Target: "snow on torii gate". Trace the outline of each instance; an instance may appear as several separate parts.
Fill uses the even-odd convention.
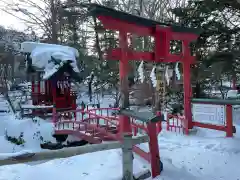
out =
[[[188,130],[192,128],[191,101],[191,97],[190,66],[195,60],[195,56],[191,55],[190,43],[197,40],[200,32],[198,29],[188,28],[158,22],[112,9],[96,4],[87,4],[89,14],[98,18],[102,23],[104,28],[112,30],[119,31],[119,41],[120,47],[115,49],[109,50],[107,55],[107,59],[120,60],[119,71],[120,71],[121,93],[121,108],[127,108],[129,104],[128,99],[129,94],[128,89],[128,61],[137,59],[152,62],[176,62],[180,61],[183,65],[183,71],[184,75],[183,79],[184,87],[184,109],[185,119],[184,125],[185,133],[188,134]],[[152,36],[155,40],[154,52],[144,52],[134,51],[128,48],[128,33],[144,36]],[[122,132],[131,132],[131,126],[129,116],[120,115],[120,128]],[[182,52],[178,54],[170,54],[170,40],[177,40],[182,41]]]

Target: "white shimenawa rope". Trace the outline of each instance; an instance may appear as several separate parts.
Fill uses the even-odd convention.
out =
[[[176,76],[179,81],[181,79],[181,75],[178,67],[179,63],[180,62],[177,62],[175,68]]]
[[[169,67],[167,65],[165,71],[165,76],[167,83],[168,86],[170,82],[170,77],[168,71],[169,71]]]
[[[143,83],[145,78],[144,75],[144,62],[142,61],[139,66],[138,68],[138,72],[139,78],[141,82],[142,83]]]
[[[155,69],[156,71],[156,65],[155,65],[152,70],[150,76],[153,87],[156,87],[157,83],[156,74]]]

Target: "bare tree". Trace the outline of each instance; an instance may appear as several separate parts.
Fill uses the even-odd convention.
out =
[[[57,43],[58,41],[58,34],[59,28],[58,15],[60,14],[61,8],[61,0],[40,0],[37,2],[33,0],[0,0],[1,5],[0,10],[1,10],[15,17],[27,25],[28,29],[32,31],[35,31],[40,34],[43,34],[43,37],[48,39],[49,40],[53,43]]]

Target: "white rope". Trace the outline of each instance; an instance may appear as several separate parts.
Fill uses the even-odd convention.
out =
[[[142,61],[139,66],[138,68],[138,72],[139,78],[141,82],[142,83],[143,83],[145,78],[144,75],[144,62]]]
[[[177,62],[175,68],[176,76],[179,81],[181,79],[181,75],[178,67],[179,63],[180,62]]]
[[[156,73],[156,65],[155,65],[152,70],[150,74],[151,81],[154,88],[155,86],[155,89],[157,84]]]

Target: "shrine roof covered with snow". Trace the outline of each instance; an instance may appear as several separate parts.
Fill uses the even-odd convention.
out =
[[[55,75],[58,71],[58,74],[66,71],[72,73],[70,74],[75,73],[75,77],[79,70],[77,64],[77,59],[75,59],[79,56],[79,52],[74,48],[67,46],[58,45],[54,44],[49,44],[34,42],[23,42],[21,45],[21,52],[29,54],[28,59],[28,67],[31,66],[32,70],[37,71],[41,71],[45,74],[43,74],[43,79],[48,79]]]

